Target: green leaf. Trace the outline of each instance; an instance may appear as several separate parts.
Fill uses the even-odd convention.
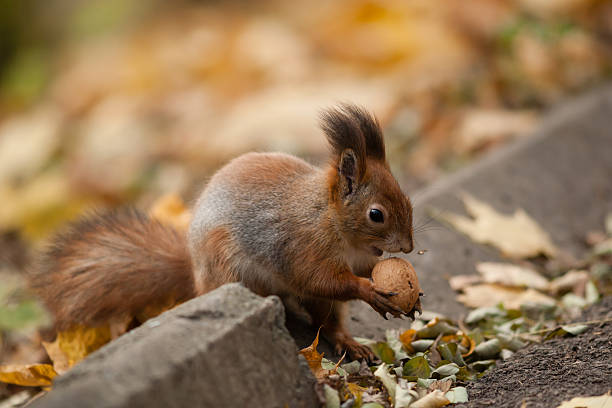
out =
[[[494,365],[495,365],[496,361],[494,360],[480,360],[482,361],[477,361],[471,364],[471,368],[476,371],[480,372],[484,371]]]
[[[481,307],[483,308],[478,308],[471,311],[466,318],[465,322],[469,324],[473,324],[478,322],[487,318],[505,316],[506,313],[502,310],[496,307]]]
[[[516,351],[526,346],[527,344],[514,335],[506,333],[500,333],[496,336],[500,341],[501,347],[515,352]]]
[[[441,355],[443,359],[448,360],[455,363],[459,366],[465,366],[465,361],[464,361],[456,343],[448,343],[444,344],[440,344],[437,348]]]
[[[324,384],[325,406],[327,408],[340,408],[340,398],[338,392],[333,388],[326,384]]]
[[[463,403],[468,402],[468,398],[467,389],[464,387],[454,387],[449,390],[445,395],[445,396],[452,404],[457,403]]]
[[[566,326],[562,326],[562,329],[566,331],[566,332],[575,336],[582,333],[586,331],[589,327],[588,325],[572,325],[574,326],[568,325],[564,325]]]
[[[437,368],[432,372],[432,376],[436,375],[440,378],[442,378],[454,375],[458,373],[459,371],[459,367],[454,363],[450,363],[441,366]]]
[[[431,325],[430,326],[431,322],[424,327],[416,333],[417,338],[422,339],[434,339],[440,334],[446,335],[447,334],[455,334],[459,329],[456,327],[451,325],[447,322],[443,320],[440,320]]]
[[[437,381],[436,379],[432,379],[418,378],[416,381],[419,386],[427,389],[432,384],[436,381]]]
[[[421,340],[416,340],[410,343],[410,344],[414,349],[415,351],[420,352],[424,352],[430,348],[433,344],[435,340],[428,339],[425,339]]]
[[[575,336],[582,333],[588,329],[588,325],[565,325],[567,326],[562,326],[550,332],[546,335],[544,339],[547,340],[557,337],[564,337],[568,335]]]
[[[393,350],[387,343],[383,342],[377,342],[369,347],[372,349],[372,350],[381,361],[388,364],[393,364],[395,361],[395,354]]]
[[[384,408],[381,404],[372,402],[368,403],[367,403],[361,406],[361,408]]]
[[[459,367],[459,371],[455,375],[457,379],[463,381],[467,381],[475,379],[475,374],[469,370],[467,366]]]
[[[495,338],[484,342],[480,344],[475,347],[475,353],[480,357],[484,359],[489,359],[494,358],[500,353],[501,349],[501,343],[499,339]]]
[[[411,359],[404,364],[403,371],[403,376],[407,379],[411,381],[415,380],[418,378],[426,379],[430,377],[431,373],[431,368],[426,358],[422,356],[418,356]]]
[[[479,344],[485,341],[485,339],[480,328],[477,328],[473,330],[467,335],[477,344]]]

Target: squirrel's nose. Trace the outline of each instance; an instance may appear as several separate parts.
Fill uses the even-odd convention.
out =
[[[413,245],[411,241],[410,243],[406,244],[406,245],[401,247],[401,251],[406,254],[411,252],[413,249]]]

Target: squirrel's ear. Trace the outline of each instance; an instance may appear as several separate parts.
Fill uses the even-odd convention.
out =
[[[358,159],[355,153],[352,149],[348,148],[343,150],[340,156],[338,164],[338,172],[340,192],[342,197],[345,198],[353,193],[359,180],[360,172],[358,163]]]

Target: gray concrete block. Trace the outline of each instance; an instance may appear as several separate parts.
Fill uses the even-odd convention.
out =
[[[410,195],[416,198],[415,219],[426,219],[428,210],[466,214],[463,205],[457,197],[458,192],[466,192],[490,204],[501,212],[510,214],[519,208],[525,209],[551,236],[554,243],[568,254],[579,256],[585,252],[584,236],[588,231],[603,228],[605,214],[612,212],[612,86],[607,86],[555,108],[534,134],[488,155],[478,162],[441,180],[422,191]],[[413,263],[426,296],[423,300],[424,309],[439,312],[452,317],[460,317],[467,310],[455,300],[456,295],[449,287],[447,277],[453,275],[475,273],[475,263],[483,261],[505,261],[496,249],[475,243],[462,234],[433,221],[425,232],[416,234],[417,249],[428,249],[424,255],[417,255],[416,251],[404,257]],[[395,319],[384,321],[364,302],[353,302],[349,328],[355,336],[382,337],[385,329],[408,325]]]
[[[201,297],[192,300],[151,320],[98,350],[55,381],[51,392],[34,403],[31,407],[114,407],[244,407],[318,407],[314,389],[315,380],[284,325],[284,310],[278,297],[261,298],[239,284],[229,284]]]

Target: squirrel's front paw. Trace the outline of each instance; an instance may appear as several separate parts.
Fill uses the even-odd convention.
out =
[[[335,351],[337,355],[341,355],[346,351],[352,360],[358,360],[365,359],[369,362],[373,362],[377,360],[376,356],[369,347],[359,343],[355,340],[347,333],[344,331],[339,331],[330,335],[335,345]]]
[[[396,295],[397,293],[379,289],[376,288],[372,282],[365,278],[361,278],[361,299],[365,301],[384,318],[387,319],[386,313],[390,313],[394,317],[402,316],[403,312],[399,307],[395,305],[390,301],[389,297]]]

